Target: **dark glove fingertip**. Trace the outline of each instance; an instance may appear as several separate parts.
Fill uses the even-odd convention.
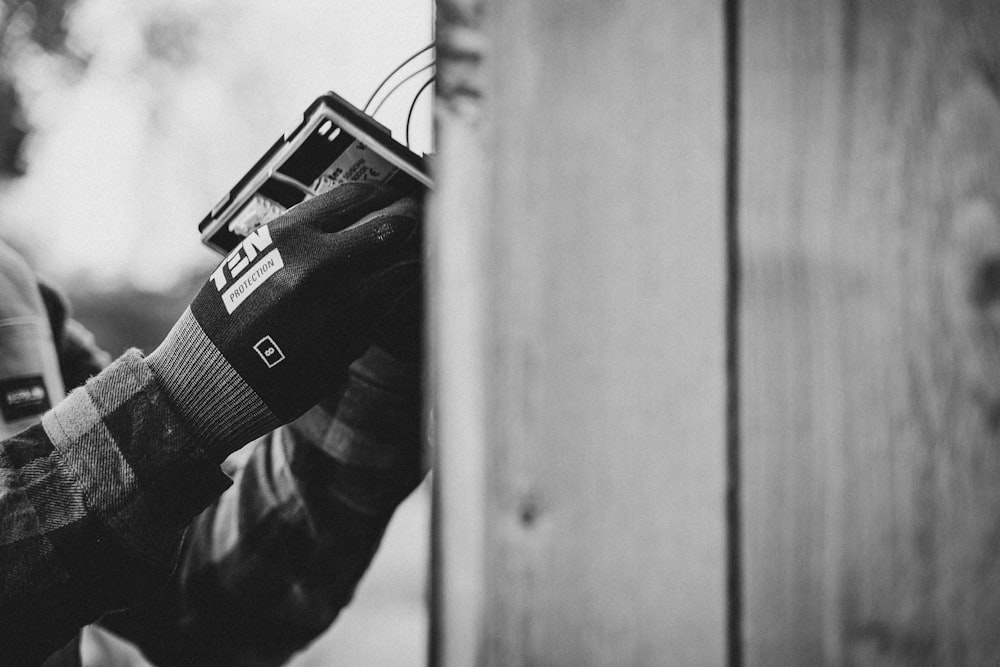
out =
[[[273,222],[272,226],[278,229],[300,225],[307,225],[322,232],[336,232],[350,226],[358,219],[389,204],[400,196],[397,192],[378,183],[358,182],[342,184],[294,207]]]

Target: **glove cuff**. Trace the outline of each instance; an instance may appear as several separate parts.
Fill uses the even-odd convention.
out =
[[[235,370],[205,333],[188,307],[158,348],[146,357],[146,362],[159,383],[195,436],[201,440],[203,448],[220,462],[231,452],[280,425],[278,419],[255,392]]]

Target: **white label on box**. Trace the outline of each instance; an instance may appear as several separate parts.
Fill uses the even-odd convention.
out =
[[[394,166],[362,143],[355,140],[321,176],[312,186],[318,192],[324,192],[338,185],[349,182],[370,181],[382,183],[386,182],[394,176],[399,170]]]

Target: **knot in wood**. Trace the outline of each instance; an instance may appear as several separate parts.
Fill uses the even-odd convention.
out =
[[[982,309],[988,308],[1000,300],[1000,255],[994,254],[981,259],[974,269],[969,295],[970,301],[976,306]]]

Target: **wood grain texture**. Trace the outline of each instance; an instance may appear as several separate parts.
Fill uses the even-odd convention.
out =
[[[485,59],[471,66],[482,78],[483,97],[454,102],[441,90],[440,139],[431,251],[436,414],[439,427],[439,660],[446,665],[719,665],[725,661],[725,291],[723,18],[720,2],[439,2],[439,28],[469,44],[485,37]],[[440,66],[444,78],[469,66],[469,59],[443,59]]]
[[[741,9],[739,230],[742,253],[740,396],[746,665],[851,664],[999,664],[1000,649],[1000,301],[1000,108],[996,79],[1000,66],[1000,6],[988,1],[743,0]]]

